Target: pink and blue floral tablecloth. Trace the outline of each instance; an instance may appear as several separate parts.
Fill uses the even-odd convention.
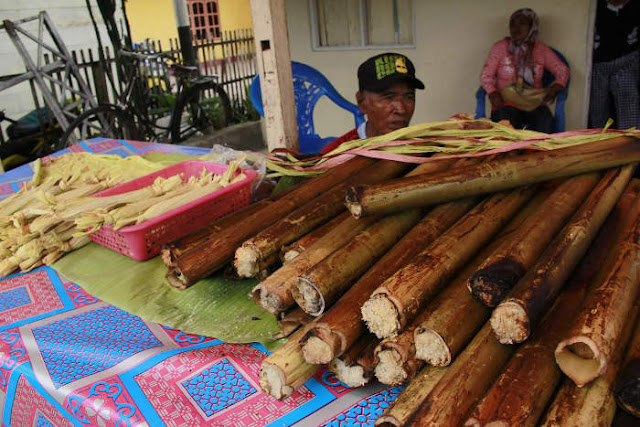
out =
[[[346,387],[324,369],[286,400],[278,401],[261,391],[258,381],[259,365],[269,352],[260,344],[228,344],[212,337],[186,334],[156,323],[149,322],[96,298],[49,267],[42,267],[28,273],[0,278],[0,417],[3,426],[190,426],[213,425],[218,426],[371,425],[402,389],[375,384],[356,389]],[[70,150],[125,155],[155,153],[206,155],[205,148],[105,139],[96,139],[73,146]],[[0,198],[16,191],[31,177],[31,167],[25,165],[0,175]]]

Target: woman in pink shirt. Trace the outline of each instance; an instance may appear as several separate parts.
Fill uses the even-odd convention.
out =
[[[510,35],[494,44],[483,67],[480,77],[481,84],[487,93],[492,107],[491,119],[494,121],[509,120],[514,128],[521,128],[525,127],[542,132],[551,133],[553,129],[553,117],[547,105],[553,101],[557,95],[566,85],[569,79],[569,69],[550,47],[536,39],[538,32],[538,18],[535,12],[527,7],[518,10],[511,15],[509,22]],[[541,101],[537,107],[525,108],[521,103],[518,107],[514,102],[505,99],[507,90],[521,92],[523,88],[543,89],[542,77],[546,68],[555,76],[555,81],[540,95]]]

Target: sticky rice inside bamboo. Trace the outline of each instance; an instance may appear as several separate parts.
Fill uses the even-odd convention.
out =
[[[524,341],[529,337],[528,319],[528,315],[522,306],[514,302],[507,301],[499,304],[494,310],[490,319],[491,326],[498,340],[502,344],[510,344],[519,343]]]
[[[381,339],[395,336],[401,327],[398,318],[398,312],[394,304],[384,295],[380,294],[376,294],[364,303],[361,309],[363,319],[367,325],[369,330]]]
[[[451,354],[447,344],[441,336],[436,332],[430,329],[419,328],[415,330],[414,339],[416,350],[416,358],[424,361],[433,366],[446,366],[450,364],[451,360]]]

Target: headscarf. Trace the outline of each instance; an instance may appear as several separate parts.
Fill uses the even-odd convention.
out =
[[[531,8],[523,8],[515,11],[510,18],[510,23],[518,14],[526,17],[530,22],[530,28],[528,33],[524,40],[516,44],[511,38],[508,51],[513,55],[515,64],[517,77],[521,77],[524,82],[530,85],[534,85],[533,70],[533,47],[537,37],[538,31],[538,16]]]

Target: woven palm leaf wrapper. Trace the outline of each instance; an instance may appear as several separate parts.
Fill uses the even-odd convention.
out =
[[[610,121],[604,129],[588,129],[549,134],[526,130],[515,129],[506,124],[493,122],[487,119],[470,119],[462,114],[445,121],[418,124],[375,137],[345,142],[332,151],[322,156],[300,159],[289,153],[280,156],[272,154],[267,159],[268,176],[313,176],[339,165],[356,156],[386,159],[419,164],[439,160],[466,157],[479,157],[521,149],[538,150],[550,150],[610,139],[624,135],[640,137],[640,131],[632,129],[626,131],[609,129]],[[435,158],[432,154],[441,154]]]

